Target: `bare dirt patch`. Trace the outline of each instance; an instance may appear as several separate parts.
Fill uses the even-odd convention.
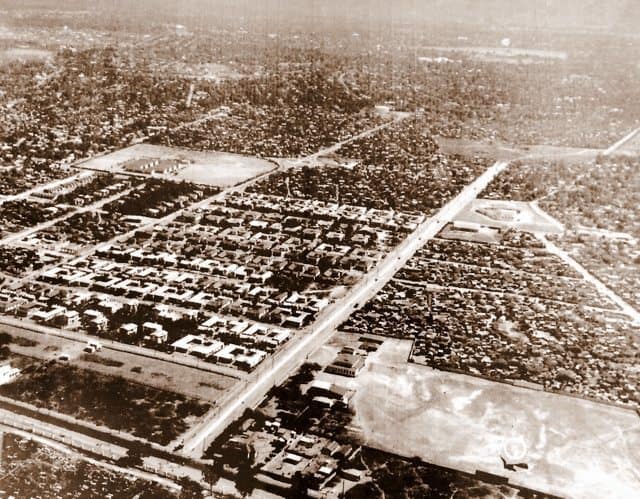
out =
[[[130,160],[149,158],[165,160],[182,160],[186,164],[175,172],[164,174],[154,174],[154,176],[175,180],[183,180],[195,183],[221,187],[228,187],[275,169],[276,165],[268,161],[248,156],[221,152],[202,152],[185,149],[146,144],[137,144],[106,155],[97,156],[77,165],[81,168],[119,173],[124,171],[124,164]]]
[[[216,401],[238,381],[228,376],[168,362],[162,360],[104,348],[88,357],[84,351],[85,343],[81,341],[73,341],[53,335],[44,335],[35,332],[6,328],[10,331],[13,339],[19,338],[21,342],[30,346],[21,346],[12,341],[11,349],[14,353],[44,360],[58,359],[62,353],[68,354],[70,364],[107,375],[121,376],[126,379],[153,387],[212,402]]]
[[[538,209],[534,208],[530,203],[514,201],[475,199],[459,212],[455,218],[455,222],[466,224],[473,224],[504,229],[513,229],[527,232],[562,233],[562,227],[558,222]]]
[[[442,372],[402,362],[401,356],[383,353],[387,347],[382,346],[378,357],[370,359],[367,369],[349,383],[357,392],[352,402],[355,412],[354,433],[368,445],[409,457],[417,455],[425,461],[470,472],[481,470],[508,477],[512,483],[567,497],[630,497],[640,488],[640,477],[636,471],[640,466],[640,420],[634,412],[570,397],[536,391],[488,381],[464,375]],[[529,469],[514,472],[505,470],[500,456],[528,464]]]
[[[47,50],[28,48],[23,48],[19,47],[4,50],[0,50],[0,65],[16,62],[45,61],[53,59],[53,53]]]

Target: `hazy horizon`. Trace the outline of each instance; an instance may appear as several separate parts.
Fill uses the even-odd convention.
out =
[[[0,0],[0,9],[46,9],[63,11],[84,10],[101,14],[106,21],[135,19],[139,21],[160,22],[196,20],[199,25],[230,19],[266,19],[274,22],[333,23],[346,23],[360,25],[409,23],[418,24],[474,24],[499,28],[511,26],[530,28],[573,29],[594,28],[628,32],[635,29],[640,20],[640,3],[633,0],[612,0],[605,2],[594,0],[487,0],[480,2],[475,0],[346,0],[262,0],[258,2],[247,0],[184,0],[179,2],[166,0],[140,0],[134,3],[122,0],[66,0],[63,5],[54,0]]]

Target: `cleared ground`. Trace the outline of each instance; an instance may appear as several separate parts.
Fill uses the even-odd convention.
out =
[[[0,394],[11,399],[99,425],[118,431],[123,431],[151,441],[166,445],[191,426],[210,409],[211,404],[170,392],[127,381],[121,378],[82,369],[64,362],[47,363],[36,361],[23,369],[15,380],[0,386]]]
[[[117,376],[156,388],[182,394],[215,403],[236,383],[236,379],[223,375],[163,361],[158,359],[140,356],[124,352],[104,349],[91,356],[86,355],[83,351],[85,344],[50,335],[15,329],[3,325],[2,330],[6,330],[15,338],[25,338],[37,343],[31,347],[24,341],[22,346],[14,343],[10,347],[13,352],[43,360],[55,359],[65,352],[70,358],[69,363],[78,367],[113,376]]]
[[[0,50],[0,65],[15,62],[41,61],[53,59],[53,53],[47,50],[28,48],[10,48],[12,49]]]
[[[213,81],[221,81],[240,78],[244,76],[235,69],[228,65],[217,63],[202,63],[194,65],[180,62],[168,64],[165,69],[174,71],[186,77],[193,77]]]
[[[455,222],[472,223],[499,228],[511,228],[522,231],[552,233],[562,233],[562,226],[551,217],[540,210],[535,210],[530,203],[511,201],[476,199],[461,210],[455,217]]]
[[[428,462],[471,472],[481,470],[508,477],[512,483],[567,497],[634,497],[640,486],[640,419],[634,412],[569,397],[530,390],[468,376],[442,372],[425,367],[405,363],[411,342],[400,340],[387,340],[377,353],[369,355],[366,369],[355,379],[321,373],[319,377],[358,390],[352,402],[356,414],[352,431],[368,445],[409,457],[417,455]],[[514,472],[504,469],[501,456],[509,463],[527,463],[529,469]]]
[[[145,158],[186,160],[188,164],[173,174],[155,175],[176,180],[184,180],[196,183],[222,187],[228,187],[275,169],[276,165],[265,160],[242,155],[220,152],[202,152],[185,149],[145,144],[137,144],[106,155],[95,157],[76,165],[83,168],[113,172],[122,172],[124,163],[129,160]]]
[[[460,138],[437,137],[436,140],[442,152],[446,154],[458,154],[469,157],[478,155],[498,160],[512,160],[526,156],[544,158],[552,158],[561,156],[564,162],[581,162],[593,160],[602,151],[598,149],[577,148],[545,145],[516,145],[505,143],[489,142]]]
[[[538,60],[566,60],[568,56],[567,52],[536,49],[501,47],[458,46],[426,46],[421,48],[430,52],[443,53],[459,53],[469,55],[476,58],[487,61],[515,60],[519,60],[523,62],[534,62]]]

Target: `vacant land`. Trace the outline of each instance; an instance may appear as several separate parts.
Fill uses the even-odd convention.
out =
[[[220,187],[228,187],[272,170],[277,166],[268,161],[248,156],[218,152],[202,152],[185,149],[146,144],[137,144],[106,155],[94,157],[78,165],[83,168],[114,172],[122,172],[124,163],[130,160],[145,158],[172,160],[183,160],[186,164],[174,174],[167,174],[162,176],[169,178]]]
[[[522,231],[552,233],[559,233],[562,229],[561,225],[551,217],[539,210],[535,210],[530,203],[511,201],[480,199],[476,199],[462,209],[456,217],[456,222],[481,224],[485,226],[507,229],[509,228]]]
[[[12,49],[0,50],[0,65],[16,62],[45,61],[53,58],[53,53],[47,50],[36,49],[32,48],[10,48]]]
[[[620,153],[632,155],[636,155],[640,154],[640,132],[636,132],[636,134],[616,152]]]
[[[54,360],[64,353],[69,356],[69,361],[72,365],[107,375],[122,377],[126,379],[165,391],[173,392],[211,402],[215,402],[238,381],[234,378],[220,374],[168,362],[163,360],[105,348],[102,351],[89,355],[82,352],[86,345],[83,341],[74,341],[56,336],[27,331],[3,326],[1,330],[11,330],[11,351],[22,355],[44,360]]]
[[[276,165],[261,159],[229,153],[208,153],[199,155],[206,156],[207,159],[198,160],[193,164],[187,166],[178,172],[176,176],[180,179],[196,183],[212,185],[222,187],[231,186],[267,172],[274,169]]]
[[[0,387],[0,394],[16,400],[69,415],[117,430],[128,432],[136,436],[163,444],[168,443],[188,428],[193,419],[202,416],[211,406],[193,399],[130,382],[118,377],[108,376],[68,365],[50,362],[48,363],[35,363],[23,370],[19,378],[13,382]]]
[[[482,60],[493,61],[502,59],[533,60],[540,60],[551,59],[566,60],[568,56],[566,52],[547,50],[521,48],[499,47],[462,46],[427,46],[420,49],[439,53],[456,53],[469,55]]]
[[[408,364],[403,359],[410,342],[390,339],[369,360],[367,369],[356,378],[349,380],[349,387],[358,390],[353,400],[355,433],[365,444],[405,456],[418,456],[428,462],[472,472],[478,469],[509,477],[512,483],[555,494],[572,497],[632,497],[640,486],[637,470],[640,465],[640,421],[636,413],[605,405],[483,380],[469,376],[435,371],[430,368]],[[509,463],[526,463],[529,467],[515,472],[504,470],[501,456]]]

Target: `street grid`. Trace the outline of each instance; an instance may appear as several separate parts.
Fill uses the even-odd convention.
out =
[[[490,167],[436,213],[424,222],[403,242],[357,284],[348,291],[345,297],[331,305],[320,314],[314,324],[297,336],[288,347],[275,355],[271,362],[248,376],[225,404],[217,407],[198,425],[190,429],[181,441],[182,455],[196,459],[203,453],[207,446],[230,422],[241,414],[244,408],[256,406],[272,386],[281,382],[310,354],[329,338],[337,325],[341,323],[356,309],[377,293],[412,256],[417,250],[434,237],[468,204],[498,175],[509,166],[509,162],[499,162]],[[137,230],[169,224],[185,211],[179,210],[157,220],[152,220],[125,233],[116,235],[111,241],[83,248],[78,254],[63,257],[62,261],[76,261],[94,253],[99,249],[132,236]],[[259,181],[259,177],[188,206],[192,210],[209,205],[229,191],[239,191]],[[351,140],[364,137],[390,125],[384,124],[300,160],[300,164],[313,157],[318,157],[337,150]],[[54,265],[50,265],[21,277],[15,284],[28,282]],[[11,236],[4,242],[12,243],[16,237]],[[100,205],[83,208],[88,211]],[[31,232],[37,232],[38,227]]]

